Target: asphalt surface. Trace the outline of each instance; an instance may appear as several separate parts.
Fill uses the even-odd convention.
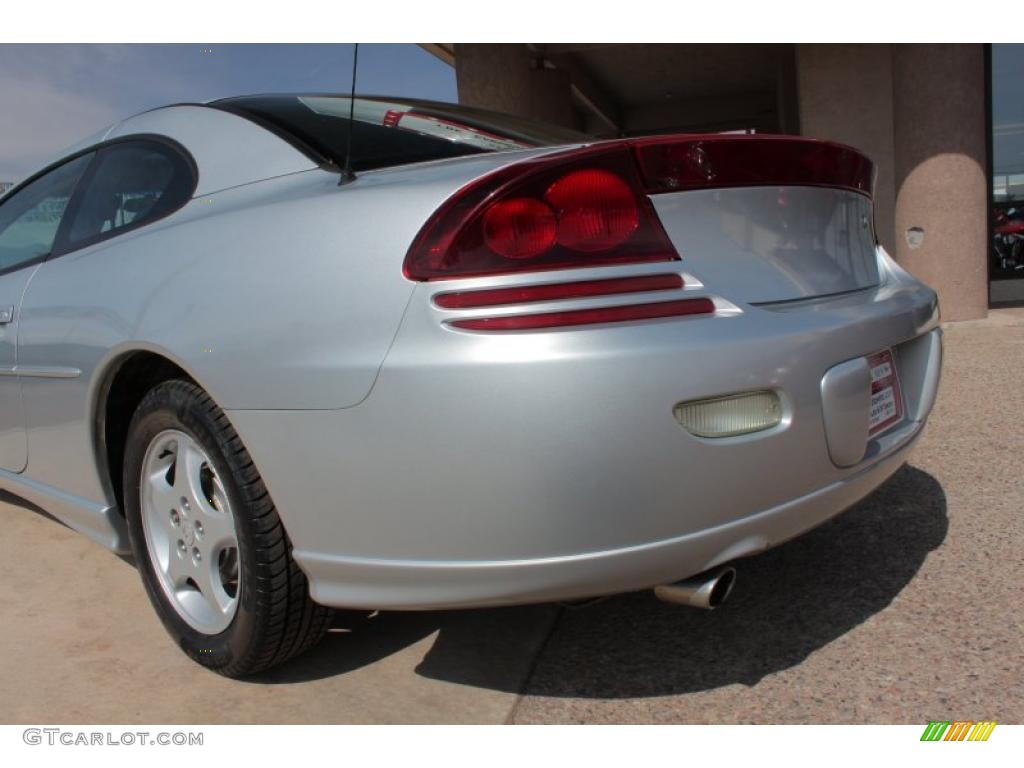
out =
[[[932,719],[1024,721],[1024,310],[999,310],[985,321],[947,325],[945,373],[936,410],[909,464],[877,492],[832,522],[773,551],[738,562],[738,584],[728,604],[712,614],[667,606],[642,593],[617,597],[586,609],[544,606],[482,611],[342,617],[322,646],[278,670],[245,682],[225,680],[192,664],[171,644],[152,612],[131,564],[99,548],[22,501],[0,495],[0,682],[0,722],[136,723],[387,722],[922,723]]]

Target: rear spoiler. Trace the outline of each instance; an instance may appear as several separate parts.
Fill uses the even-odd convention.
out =
[[[624,140],[634,153],[647,193],[654,194],[697,189],[749,186],[817,186],[847,189],[871,197],[873,189],[874,167],[870,159],[855,149],[841,144],[799,137],[781,136],[711,134],[664,136]]]

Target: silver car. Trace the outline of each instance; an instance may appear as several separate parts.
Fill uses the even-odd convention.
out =
[[[713,608],[732,586],[730,562],[782,542],[825,521],[869,493],[905,462],[934,402],[942,362],[937,295],[900,268],[876,242],[872,217],[872,162],[849,147],[794,137],[708,134],[603,141],[502,115],[416,100],[280,94],[171,106],[131,117],[86,141],[9,192],[0,203],[0,483],[114,552],[133,554],[151,602],[176,643],[197,662],[228,676],[246,675],[282,662],[314,644],[328,628],[330,609],[435,609],[577,599],[654,587],[667,600]]]

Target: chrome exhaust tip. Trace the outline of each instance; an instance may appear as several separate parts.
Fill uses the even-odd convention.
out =
[[[724,603],[729,596],[735,583],[736,569],[730,566],[724,566],[674,583],[656,586],[653,591],[656,597],[663,602],[699,608],[711,611]]]

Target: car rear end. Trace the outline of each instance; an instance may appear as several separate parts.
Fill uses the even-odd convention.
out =
[[[239,416],[240,430],[260,442],[285,429],[302,432],[301,455],[257,461],[281,509],[305,503],[309,513],[286,519],[297,559],[309,576],[314,599],[329,605],[383,608],[462,607],[585,597],[648,587],[682,578],[780,543],[840,513],[882,483],[904,462],[933,405],[942,362],[936,294],[897,266],[877,244],[872,226],[872,163],[850,147],[788,137],[708,135],[609,141],[555,150],[502,164],[454,189],[412,241],[401,272],[415,288],[368,399],[333,415]]]

